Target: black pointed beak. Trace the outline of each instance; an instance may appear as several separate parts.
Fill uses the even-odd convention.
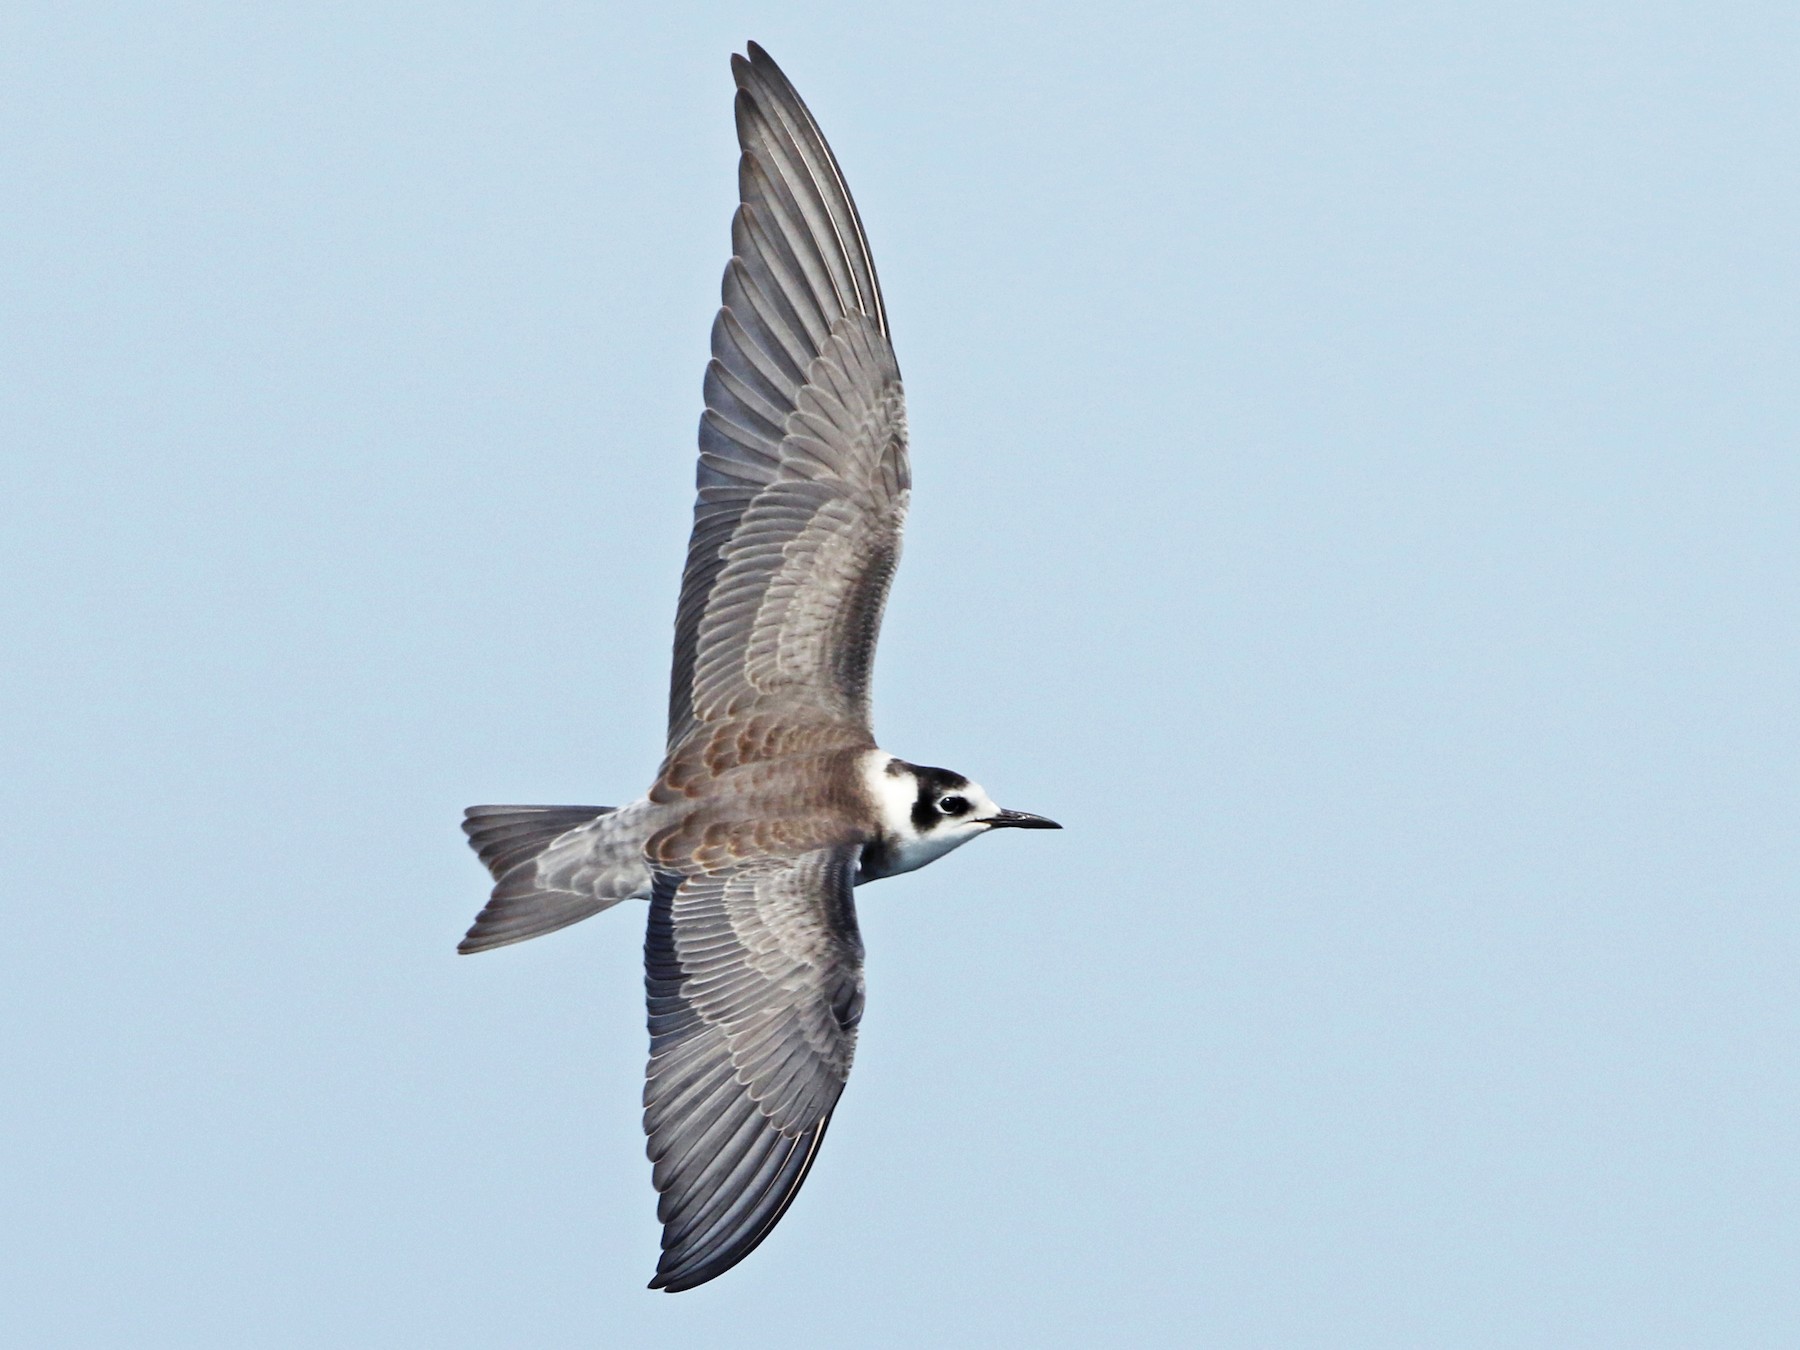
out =
[[[1001,810],[997,815],[986,818],[984,822],[993,828],[1061,829],[1060,824],[1045,817],[1029,813],[1010,810]]]

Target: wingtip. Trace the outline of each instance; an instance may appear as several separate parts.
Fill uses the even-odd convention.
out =
[[[732,60],[734,73],[741,87],[751,76],[769,82],[778,93],[785,85],[791,90],[791,85],[778,63],[773,59],[765,48],[752,39],[746,42],[746,53],[742,56],[734,54]]]
[[[507,945],[505,941],[495,942],[491,933],[482,932],[483,926],[478,915],[477,920],[457,944],[456,950],[459,955],[470,955],[493,949],[498,946]]]
[[[733,70],[778,68],[764,47],[751,38],[745,42],[745,51],[741,54],[733,52],[732,57]]]
[[[683,1270],[678,1266],[667,1266],[660,1261],[658,1269],[645,1287],[649,1290],[672,1294],[688,1291],[712,1280],[724,1272],[724,1268],[715,1267]]]
[[[670,1294],[685,1292],[711,1282],[731,1267],[727,1265],[703,1267],[697,1270],[682,1271],[678,1269],[669,1271],[659,1271],[645,1287],[650,1290]]]

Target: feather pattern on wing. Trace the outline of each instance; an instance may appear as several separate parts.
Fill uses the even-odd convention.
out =
[[[745,1257],[777,1223],[805,1178],[849,1072],[863,999],[862,949],[851,898],[859,848],[843,845],[684,878],[659,876],[645,942],[651,1049],[645,1092],[645,1122],[663,1226],[663,1254],[652,1287],[680,1291],[713,1278]]]
[[[705,386],[694,524],[678,610],[670,705],[669,749],[672,753],[700,727],[775,708],[801,721],[837,723],[867,735],[869,671],[882,610],[897,558],[910,483],[902,386],[888,337],[885,313],[862,226],[835,160],[803,102],[767,54],[751,43],[748,58],[734,58],[740,146],[740,203],[732,228],[734,256],[726,269]]]

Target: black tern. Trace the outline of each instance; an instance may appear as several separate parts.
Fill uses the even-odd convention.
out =
[[[920,867],[994,828],[1061,828],[1045,817],[999,808],[979,785],[952,771],[914,765],[878,749],[871,727],[869,675],[911,486],[901,380],[863,227],[836,161],[807,107],[771,58],[755,43],[733,60],[740,196],[705,380],[694,520],[676,618],[666,757],[647,795],[627,807],[487,805],[468,808],[463,828],[497,885],[458,950],[475,953],[555,931],[629,898],[650,900],[645,956],[650,1043],[643,1116],[664,1233],[653,1289],[688,1290],[732,1268],[767,1236],[795,1197],[817,1153],[849,1072],[865,991],[852,887]]]

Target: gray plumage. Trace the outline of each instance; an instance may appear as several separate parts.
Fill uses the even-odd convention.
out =
[[[902,387],[870,250],[840,170],[806,107],[769,56],[754,44],[734,59],[740,197],[705,381],[694,519],[676,619],[666,759],[646,797],[626,807],[471,807],[463,828],[498,883],[460,950],[479,951],[558,929],[629,897],[650,899],[645,958],[651,1044],[643,1111],[664,1239],[654,1287],[677,1292],[714,1278],[752,1251],[786,1211],[812,1164],[849,1072],[863,1000],[862,951],[853,902],[854,884],[918,867],[989,828],[1053,824],[999,807],[960,774],[910,765],[878,750],[870,725],[869,678],[883,608],[898,558],[910,484]]]
[[[849,1071],[862,1003],[861,948],[850,894],[856,849],[840,846],[693,876],[659,889],[652,905],[646,948],[651,1054],[645,1092],[645,1121],[664,1231],[664,1253],[653,1287],[678,1291],[705,1281],[742,1258],[767,1234],[792,1200],[811,1165]]]
[[[695,516],[677,621],[668,756],[688,774],[725,744],[756,734],[758,716],[780,719],[776,736],[791,745],[804,728],[808,749],[873,748],[867,689],[881,613],[898,556],[910,482],[901,384],[861,223],[833,157],[806,107],[774,63],[755,45],[735,60],[740,197],[704,390]],[[646,953],[653,1038],[644,1109],[665,1246],[654,1287],[681,1289],[706,1280],[743,1258],[779,1219],[805,1177],[849,1071],[861,1001],[861,951],[850,893],[858,840],[840,825],[823,848],[771,847],[764,839],[743,865],[700,873],[654,899]]]
[[[642,809],[575,806],[489,806],[468,808],[462,828],[497,882],[489,901],[457,949],[465,953],[487,950],[551,932],[593,915],[623,899],[649,896],[652,876],[642,856]]]
[[[910,481],[902,393],[872,260],[841,173],[804,104],[766,53],[751,43],[749,58],[735,57],[740,198],[705,383],[694,524],[677,616],[668,741],[671,753],[702,724],[768,707],[846,721],[868,734],[868,673],[886,593],[898,555]]]

